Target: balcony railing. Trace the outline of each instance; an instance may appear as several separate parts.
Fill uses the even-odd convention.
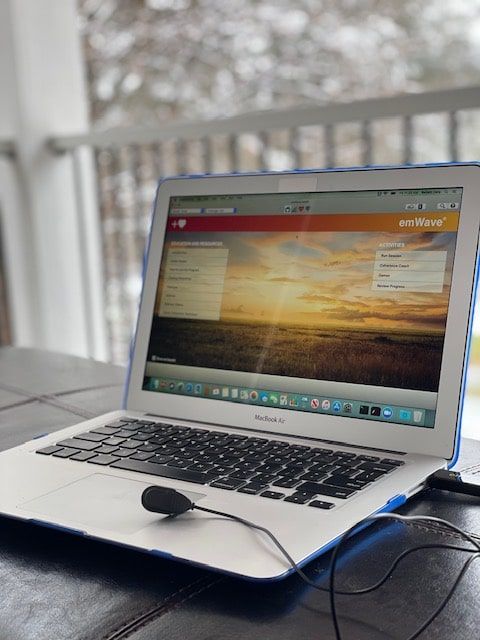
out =
[[[321,106],[308,106],[285,110],[257,112],[235,117],[209,121],[181,122],[149,127],[133,127],[51,138],[47,143],[54,154],[70,154],[75,178],[77,206],[80,226],[84,225],[86,243],[89,231],[85,227],[82,158],[85,153],[94,155],[97,179],[98,211],[103,249],[103,273],[99,280],[104,282],[105,305],[110,359],[115,362],[125,362],[136,313],[141,283],[141,262],[149,226],[154,193],[159,178],[167,175],[212,172],[291,169],[300,168],[470,160],[480,156],[480,130],[480,87],[465,88]],[[9,143],[0,143],[0,153],[11,154],[13,150]]]
[[[0,204],[0,346],[11,343],[11,324],[10,320],[7,290],[6,275],[5,261],[3,249],[4,245],[4,237],[1,210],[1,201]],[[14,159],[15,147],[13,141],[0,138],[0,158],[10,159]]]

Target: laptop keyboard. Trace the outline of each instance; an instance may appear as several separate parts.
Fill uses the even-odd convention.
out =
[[[347,499],[405,463],[399,460],[290,443],[284,441],[174,425],[168,423],[124,418],[61,441],[54,445],[38,449],[36,453],[66,459],[201,484],[207,484],[216,488],[324,509],[330,509],[336,505],[323,498]]]

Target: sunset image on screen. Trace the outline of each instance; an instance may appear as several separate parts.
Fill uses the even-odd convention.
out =
[[[189,304],[196,304],[188,318],[168,312],[169,295],[175,297],[168,269],[168,254],[173,255],[178,235],[168,233],[166,241],[167,263],[161,269],[149,354],[156,354],[158,361],[204,367],[431,391],[437,391],[451,279],[456,233],[450,232],[318,231],[294,231],[230,232],[208,233],[209,247],[202,245],[205,235],[195,232],[182,234],[183,247],[192,263],[212,265],[211,276],[200,279],[192,290]],[[202,316],[202,308],[208,308],[207,316]]]

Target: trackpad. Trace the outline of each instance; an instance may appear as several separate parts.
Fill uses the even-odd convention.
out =
[[[22,503],[20,507],[40,514],[44,520],[82,529],[100,529],[128,534],[134,533],[165,516],[146,511],[141,504],[141,495],[144,489],[152,484],[104,474],[93,474],[40,497]],[[202,496],[191,494],[197,499]]]

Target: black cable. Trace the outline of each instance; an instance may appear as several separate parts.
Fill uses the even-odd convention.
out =
[[[338,595],[364,595],[370,593],[379,588],[386,582],[403,559],[412,553],[419,551],[428,549],[445,550],[452,550],[461,551],[469,553],[477,553],[472,549],[468,549],[468,548],[455,545],[450,545],[442,543],[430,543],[432,544],[417,545],[406,550],[396,557],[389,568],[381,579],[380,579],[370,587],[359,588],[348,591],[340,590],[337,589],[335,593]],[[329,592],[330,592],[330,589],[324,589]]]
[[[198,510],[228,518],[265,533],[284,556],[305,583],[317,590],[329,593],[331,610],[335,633],[337,640],[342,640],[335,601],[335,595],[363,595],[372,592],[381,587],[392,574],[402,560],[412,553],[426,549],[440,549],[455,550],[475,554],[466,561],[449,591],[431,615],[407,640],[415,640],[433,621],[441,612],[448,603],[465,574],[475,559],[480,557],[480,543],[467,533],[447,521],[431,516],[403,516],[396,514],[387,514],[383,513],[370,516],[357,523],[342,535],[332,554],[330,569],[330,584],[329,588],[322,587],[311,580],[297,564],[273,533],[266,528],[238,516],[200,506],[194,505],[193,508]],[[462,536],[467,541],[474,545],[476,550],[454,545],[434,543],[416,546],[406,550],[396,557],[387,571],[378,581],[371,586],[348,591],[344,590],[335,590],[335,571],[340,549],[347,539],[359,532],[358,528],[367,522],[389,519],[404,522],[419,521],[423,522],[428,521],[440,524]]]
[[[177,516],[191,509],[195,509],[208,513],[231,519],[266,534],[305,583],[318,591],[328,591],[336,639],[342,640],[336,606],[335,595],[360,595],[372,592],[381,587],[398,566],[402,560],[412,553],[423,549],[448,549],[471,553],[472,557],[465,563],[447,594],[429,617],[407,640],[415,640],[432,622],[446,606],[468,569],[476,558],[480,556],[480,543],[471,535],[446,520],[431,516],[406,516],[390,513],[381,513],[368,516],[355,524],[342,534],[332,553],[330,568],[329,589],[318,585],[306,575],[272,532],[265,527],[256,524],[239,516],[196,505],[186,496],[171,488],[152,486],[146,488],[142,494],[142,504],[147,510],[171,516]],[[360,528],[375,521],[385,521],[392,520],[404,523],[413,522],[432,522],[454,532],[474,547],[474,550],[463,546],[444,544],[430,544],[418,545],[404,551],[396,557],[385,574],[372,586],[348,590],[335,590],[335,571],[341,549],[348,539],[359,532]]]
[[[261,531],[267,535],[288,561],[301,578],[311,586],[315,588],[318,588],[313,581],[310,580],[293,559],[277,538],[267,529],[250,521],[235,515],[196,505],[191,508],[193,509],[229,518],[247,526]]]
[[[432,516],[406,516],[390,513],[380,513],[366,517],[354,525],[343,534],[340,538],[332,553],[330,568],[330,590],[329,594],[330,604],[336,639],[342,640],[336,607],[335,598],[335,572],[339,554],[342,547],[351,536],[358,532],[358,528],[363,525],[370,522],[385,520],[394,520],[402,522],[433,522],[453,531],[469,542],[480,552],[480,543],[476,541],[473,537],[448,521]],[[464,574],[463,570],[444,600],[445,601],[439,609],[435,611],[433,616],[430,617],[426,624],[422,625],[422,631],[430,624],[447,603]],[[465,571],[470,565],[470,561],[474,556],[467,561]]]
[[[450,589],[435,611],[430,616],[420,627],[417,631],[407,638],[407,640],[415,640],[433,621],[441,612],[445,607],[453,595],[456,589],[467,571],[473,562],[480,557],[480,554],[476,553],[465,562],[455,581]]]

